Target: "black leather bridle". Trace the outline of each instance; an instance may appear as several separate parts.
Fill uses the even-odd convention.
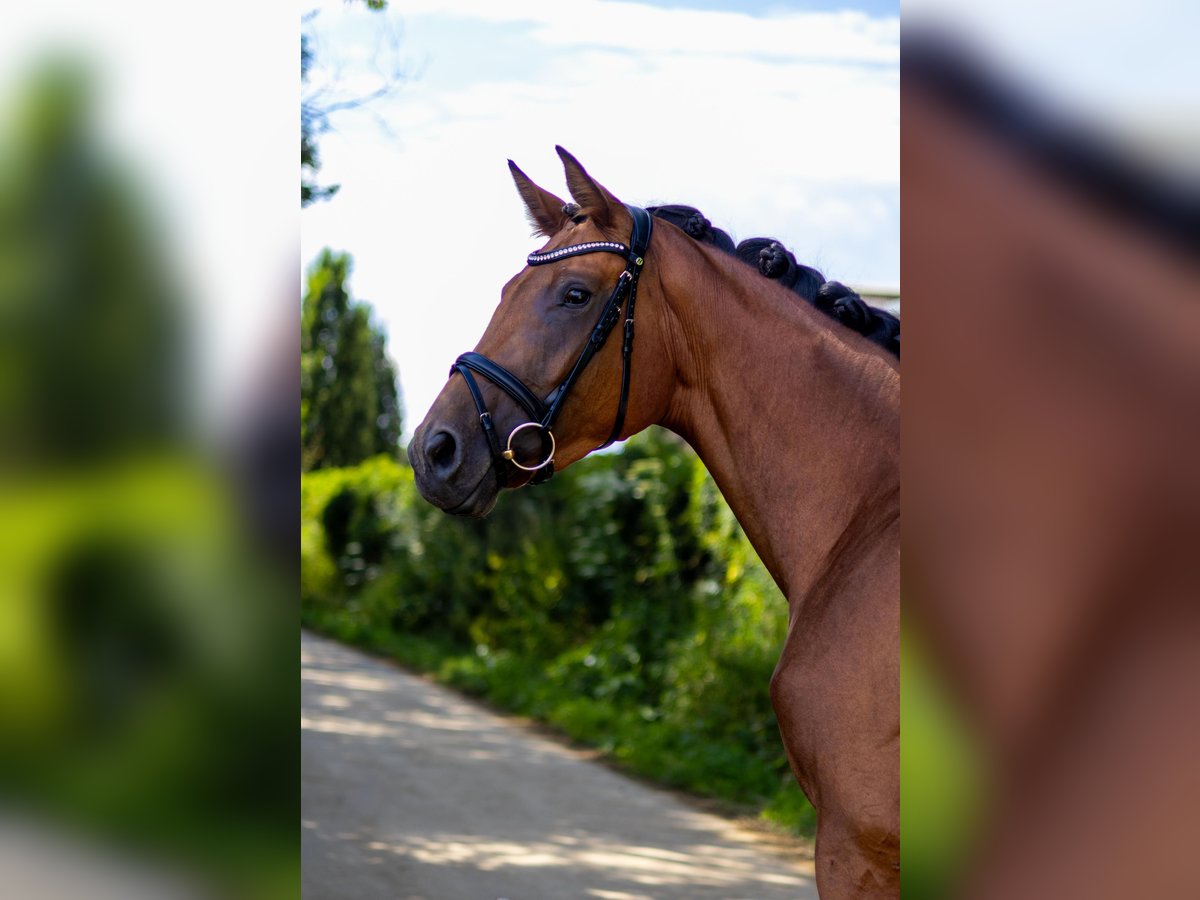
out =
[[[604,344],[620,316],[623,303],[625,312],[621,389],[615,421],[608,439],[596,449],[607,447],[619,437],[624,421],[628,400],[634,332],[634,312],[637,285],[644,263],[652,231],[651,215],[641,207],[626,206],[633,219],[629,246],[613,241],[592,241],[528,255],[528,266],[544,265],[574,256],[598,252],[614,253],[625,257],[626,264],[588,339],[567,376],[544,400],[540,400],[519,377],[492,360],[474,351],[459,355],[449,374],[461,373],[472,396],[502,484],[507,480],[508,466],[534,473],[531,483],[542,483],[552,478],[555,443],[552,428],[570,391],[587,365]],[[502,451],[492,420],[473,373],[486,377],[511,397],[529,415],[529,420],[514,427]],[[536,427],[542,437],[544,459],[536,465],[528,466],[516,461],[512,440],[519,432]]]

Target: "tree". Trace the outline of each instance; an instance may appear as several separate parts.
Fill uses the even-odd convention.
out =
[[[376,454],[398,455],[402,418],[394,367],[387,355],[385,331],[372,323],[370,305],[352,300],[345,285],[353,264],[350,255],[324,249],[310,270],[302,307],[301,380],[302,470],[354,465]]]
[[[0,461],[35,464],[97,462],[168,446],[184,438],[189,409],[186,332],[180,294],[158,221],[123,165],[109,155],[95,128],[90,72],[77,62],[65,57],[46,60],[34,73],[4,126],[0,173],[0,436]]]
[[[314,38],[308,34],[301,34],[301,83],[303,87],[301,102],[301,208],[319,200],[329,199],[340,189],[340,185],[319,186],[314,179],[321,166],[316,137],[330,129],[330,116],[336,112],[361,107],[392,92],[400,82],[402,76],[398,70],[393,70],[375,90],[364,96],[335,99],[328,97],[325,89],[309,90],[307,84],[315,61]],[[362,0],[368,9],[378,12],[387,8],[387,0]],[[301,22],[310,23],[316,14],[315,10],[303,17]]]
[[[328,127],[326,112],[315,102],[304,99],[301,105],[301,165],[302,173],[301,198],[302,208],[314,202],[331,197],[339,190],[340,185],[320,186],[313,180],[321,166],[316,141],[317,134]],[[301,82],[306,83],[314,58],[308,35],[302,35],[301,46]]]

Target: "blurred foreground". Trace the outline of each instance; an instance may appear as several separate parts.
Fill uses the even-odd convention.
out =
[[[179,263],[162,197],[150,195],[101,135],[93,68],[76,54],[46,56],[5,90],[0,139],[0,721],[0,894],[25,897],[291,896],[298,888],[294,543],[297,512],[295,432],[298,411],[294,327],[264,352],[257,385],[243,385],[244,409],[229,417],[229,433],[218,437],[201,424],[196,359],[203,347],[196,316],[204,297]],[[277,296],[281,323],[292,321],[283,279]]]
[[[903,52],[903,237],[907,327],[903,448],[905,611],[903,780],[904,895],[919,898],[1107,898],[1200,896],[1194,852],[1200,789],[1200,487],[1200,197],[1193,172],[1166,167],[1164,159],[1181,159],[1197,107],[1178,108],[1174,137],[1157,137],[1121,141],[1065,111],[1045,92],[1030,91],[989,61],[995,46],[907,24]],[[1132,52],[1137,39],[1058,33],[1064,55],[1115,43]],[[1136,84],[1141,57],[1127,51],[1116,68]],[[1160,74],[1170,46],[1162,44],[1146,71]],[[1035,44],[1054,42],[1038,22]]]

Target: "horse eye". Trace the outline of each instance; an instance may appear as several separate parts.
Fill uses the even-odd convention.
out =
[[[589,300],[591,296],[590,292],[581,288],[569,288],[564,296],[564,305],[578,307],[585,305]]]

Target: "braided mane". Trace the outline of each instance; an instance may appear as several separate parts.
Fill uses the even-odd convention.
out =
[[[900,321],[895,315],[867,304],[856,291],[837,281],[829,281],[816,269],[799,263],[793,254],[772,238],[751,238],[736,244],[727,232],[714,226],[698,209],[684,205],[647,206],[647,212],[678,227],[695,240],[709,244],[753,267],[763,276],[777,281],[820,311],[899,357],[900,353]]]

